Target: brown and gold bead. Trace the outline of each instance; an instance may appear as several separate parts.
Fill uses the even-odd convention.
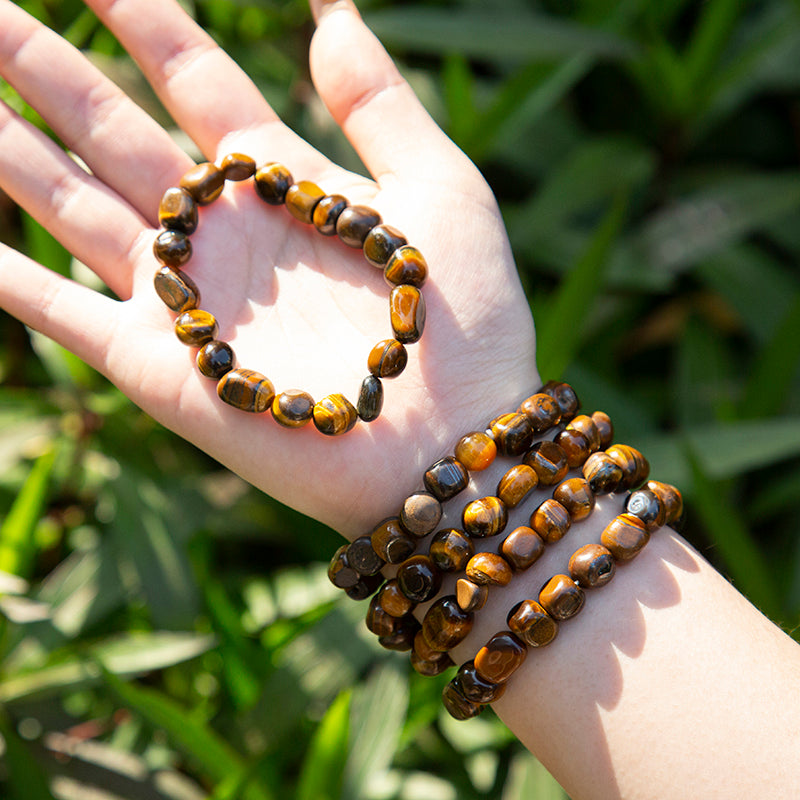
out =
[[[527,526],[519,526],[506,536],[501,546],[501,555],[515,571],[524,571],[537,561],[544,552],[545,544],[542,538],[531,528]]]
[[[213,315],[200,309],[191,309],[182,313],[175,321],[175,332],[181,342],[192,347],[200,347],[215,338],[217,331],[217,322]]]
[[[337,436],[348,432],[356,424],[358,417],[357,410],[342,394],[331,394],[314,404],[312,413],[315,427],[322,433],[329,436]]]
[[[473,432],[462,437],[456,445],[454,450],[455,458],[470,472],[484,470],[493,463],[497,454],[497,447],[492,437],[482,432]]]
[[[426,492],[417,492],[408,496],[403,503],[399,516],[401,524],[407,532],[419,538],[423,537],[434,531],[442,516],[442,506],[435,496]]]
[[[590,515],[595,506],[595,497],[586,478],[567,478],[561,482],[554,491],[553,498],[567,509],[573,522],[582,521]]]
[[[236,182],[241,182],[253,176],[256,170],[256,162],[249,156],[238,153],[233,153],[225,155],[220,164],[220,169],[223,171],[225,180]]]
[[[500,499],[496,497],[484,497],[473,501],[467,504],[462,513],[462,526],[464,531],[473,538],[481,538],[490,537],[500,533],[505,529],[508,519],[507,509]]]
[[[191,194],[185,189],[181,187],[170,187],[163,195],[160,202],[158,212],[158,219],[161,226],[167,229],[180,231],[186,235],[191,235],[197,228],[199,218],[197,204]]]
[[[385,562],[392,564],[400,564],[413,554],[417,545],[417,540],[407,533],[401,525],[398,517],[391,517],[384,520],[374,528],[370,535],[371,542],[374,550]]]
[[[391,291],[389,300],[390,310],[390,322],[395,338],[403,344],[415,343],[420,339],[424,330],[426,315],[426,308],[423,296],[417,287],[409,285],[395,286]]]
[[[218,380],[233,368],[235,363],[235,356],[229,344],[216,340],[211,340],[202,346],[196,357],[196,362],[199,372],[206,377]]]
[[[550,441],[541,441],[532,446],[525,454],[523,459],[524,463],[534,469],[542,486],[548,486],[557,484],[565,478],[569,470],[569,465],[565,451],[557,443]]]
[[[206,205],[211,203],[219,197],[223,190],[225,178],[224,172],[211,162],[199,163],[182,176],[179,182],[180,187],[186,190],[199,205]]]
[[[518,603],[512,608],[507,617],[507,624],[510,630],[526,644],[532,647],[542,647],[548,645],[556,636],[558,632],[558,624],[545,610],[539,603],[533,600],[527,599]]]
[[[254,413],[262,413],[269,409],[275,394],[273,385],[266,377],[256,371],[240,368],[235,368],[226,373],[217,383],[217,395],[225,402],[238,409]]]
[[[480,585],[475,583],[467,578],[459,578],[456,583],[456,598],[460,608],[465,611],[472,612],[479,610],[484,606],[488,598],[488,585]]]
[[[300,181],[291,185],[287,190],[284,201],[287,209],[292,216],[299,221],[311,225],[314,211],[324,194],[321,188],[311,181]]]
[[[408,356],[404,345],[395,339],[388,339],[377,343],[368,356],[368,371],[377,378],[390,378],[395,377],[403,371],[407,363]]]
[[[525,464],[519,464],[510,468],[501,479],[497,487],[496,496],[509,508],[516,508],[524,499],[538,484],[538,476],[532,468]]]
[[[561,413],[558,405],[551,395],[541,392],[528,397],[518,408],[518,412],[525,414],[531,423],[535,434],[539,435],[549,430],[559,422]]]
[[[385,224],[376,224],[368,233],[363,243],[363,249],[366,260],[380,269],[384,269],[395,251],[399,248],[408,244],[406,239],[397,229]]]
[[[319,200],[313,211],[312,218],[312,222],[317,231],[323,235],[328,236],[334,236],[336,233],[336,224],[339,216],[348,205],[347,198],[337,194],[338,195],[326,195]]]
[[[419,554],[409,557],[399,566],[396,577],[401,591],[411,600],[415,603],[422,603],[435,597],[441,587],[442,579],[442,574],[435,566],[428,556]]]
[[[580,408],[580,403],[574,390],[570,385],[562,382],[554,381],[548,381],[539,391],[550,395],[557,402],[560,412],[560,422],[567,422],[575,416]]]
[[[360,419],[365,422],[371,422],[378,418],[382,409],[384,393],[382,384],[379,378],[370,374],[362,382],[359,393],[357,404],[357,412]]]
[[[187,235],[178,230],[164,229],[156,237],[153,247],[154,254],[161,263],[172,268],[179,268],[185,265],[192,257],[192,245]]]
[[[472,629],[473,623],[473,614],[460,609],[455,596],[449,595],[439,599],[430,606],[423,619],[422,626],[422,632],[426,642],[432,650],[446,651],[451,649],[465,639]]]
[[[423,481],[426,489],[442,502],[446,501],[462,491],[468,484],[469,479],[466,468],[455,458],[451,456],[441,459],[430,466],[424,475]]]
[[[431,540],[429,554],[432,561],[443,572],[459,572],[463,571],[474,554],[474,546],[472,540],[461,531],[451,528],[446,528],[437,532]]]
[[[474,659],[474,664],[477,672],[483,679],[493,683],[504,683],[523,663],[527,655],[527,649],[524,643],[509,631],[503,631],[496,634],[479,650]]]
[[[465,570],[467,578],[477,585],[498,586],[505,586],[509,584],[513,576],[513,572],[507,561],[500,555],[489,552],[482,552],[474,555],[468,562]]]
[[[288,189],[294,182],[292,175],[282,164],[271,162],[259,167],[254,174],[254,184],[256,192],[262,200],[270,205],[283,205]]]
[[[271,413],[276,422],[285,427],[292,428],[302,427],[310,422],[313,418],[314,400],[308,393],[300,390],[287,390],[276,395],[271,405]]]
[[[518,456],[525,452],[530,446],[533,439],[533,425],[525,414],[516,412],[501,414],[489,423],[487,432],[494,440],[500,454],[506,456]]]
[[[571,517],[567,509],[556,500],[549,498],[544,501],[532,514],[530,518],[530,526],[546,543],[552,543],[561,539],[567,532],[571,526]]]
[[[343,243],[354,248],[362,248],[369,232],[382,221],[378,212],[371,208],[359,205],[345,207],[339,215],[336,224],[336,232]]]
[[[370,576],[375,575],[380,572],[385,563],[375,551],[371,543],[371,539],[369,535],[364,535],[357,538],[348,546],[347,553],[347,562],[363,576]]]
[[[638,517],[624,513],[614,518],[606,527],[601,534],[601,544],[609,550],[617,561],[622,562],[628,561],[635,557],[647,543],[651,537],[644,524]]]
[[[199,290],[193,281],[181,271],[167,266],[162,266],[156,273],[154,277],[154,286],[159,297],[170,310],[179,313],[196,308],[200,301],[200,295]]]
[[[473,661],[464,663],[459,669],[453,681],[460,693],[468,700],[475,703],[488,704],[500,698],[506,690],[506,683],[494,683],[487,681],[478,674]]]
[[[396,617],[402,617],[410,613],[414,607],[413,602],[402,592],[396,579],[393,579],[386,582],[378,594],[378,601],[382,609],[391,616]]]
[[[590,455],[582,468],[582,473],[595,494],[606,494],[616,492],[623,480],[623,471],[617,462],[604,452],[598,452]]]
[[[566,620],[577,614],[583,607],[585,600],[585,595],[583,591],[569,576],[560,574],[554,576],[547,581],[540,591],[538,599],[539,603],[551,617],[558,621]]]
[[[451,680],[445,687],[442,694],[442,701],[445,708],[450,715],[455,719],[461,721],[479,716],[485,706],[482,704],[470,701],[465,698],[454,683]]]
[[[615,561],[613,556],[607,548],[598,544],[587,544],[575,551],[571,556],[568,567],[571,578],[583,588],[593,588],[605,585],[612,579],[615,569]]]
[[[388,261],[384,270],[384,277],[390,285],[412,285],[420,288],[424,283],[428,274],[427,263],[419,250],[409,245],[404,245],[394,251]]]

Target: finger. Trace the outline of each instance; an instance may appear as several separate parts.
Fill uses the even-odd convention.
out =
[[[0,184],[9,196],[52,233],[73,255],[86,264],[123,300],[130,296],[133,266],[137,255],[144,245],[145,221],[113,191],[90,175],[43,133],[19,117],[4,104],[0,103]]]
[[[47,122],[68,148],[79,154],[97,178],[125,197],[151,224],[155,224],[160,191],[176,179],[191,165],[191,161],[172,140],[166,132],[66,41],[7,0],[0,0],[0,73]]]

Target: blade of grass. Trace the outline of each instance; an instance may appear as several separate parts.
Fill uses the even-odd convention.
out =
[[[41,767],[22,739],[17,733],[11,721],[2,709],[0,709],[0,732],[5,745],[4,761],[8,771],[7,778],[7,787],[11,794],[6,800],[54,800],[49,788],[47,780]]]

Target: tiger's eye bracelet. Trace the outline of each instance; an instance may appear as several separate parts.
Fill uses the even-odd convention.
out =
[[[424,258],[397,229],[383,223],[377,211],[366,206],[352,205],[341,195],[327,195],[312,181],[295,181],[286,167],[271,162],[257,169],[253,158],[240,154],[225,155],[219,166],[209,162],[196,165],[181,178],[178,186],[167,189],[160,202],[158,216],[162,227],[152,247],[161,267],[153,278],[156,292],[169,309],[179,314],[174,325],[181,342],[198,349],[196,363],[201,374],[217,381],[217,393],[224,402],[246,411],[260,413],[270,410],[275,421],[287,428],[300,428],[312,421],[321,433],[333,436],[349,432],[359,419],[367,423],[379,418],[383,403],[382,379],[397,377],[405,368],[408,357],[406,345],[418,342],[423,333],[427,310],[420,290],[429,272]],[[218,324],[213,315],[199,308],[200,290],[183,270],[193,255],[190,236],[197,230],[199,220],[198,207],[212,203],[221,195],[226,181],[244,181],[252,177],[256,194],[268,205],[284,205],[294,218],[313,227],[324,236],[336,235],[347,246],[362,249],[367,262],[382,270],[390,288],[389,315],[393,337],[379,342],[367,356],[368,376],[363,380],[355,407],[343,394],[331,394],[317,402],[305,391],[289,390],[277,394],[270,379],[260,373],[236,366],[231,345],[216,339]]]

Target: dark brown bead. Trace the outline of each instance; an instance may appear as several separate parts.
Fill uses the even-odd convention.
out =
[[[380,604],[380,595],[376,594],[370,602],[365,621],[369,631],[380,637],[390,635],[394,632],[398,623],[397,618],[393,617],[386,612]]]
[[[384,277],[390,285],[401,285],[406,284],[421,287],[427,278],[428,270],[427,264],[420,251],[409,245],[404,245],[393,252],[384,270]]]
[[[530,526],[546,543],[553,543],[561,539],[567,532],[571,526],[571,518],[567,509],[555,500],[548,498],[532,513],[530,520]]]
[[[443,572],[460,572],[465,569],[470,559],[474,554],[474,546],[472,540],[466,536],[463,532],[453,528],[446,528],[437,532],[433,537],[430,544],[429,555],[436,566]]]
[[[506,690],[506,683],[497,684],[487,681],[477,674],[473,661],[468,661],[461,666],[453,680],[457,688],[466,699],[474,703],[488,704],[500,698]]]
[[[370,534],[372,545],[378,555],[386,562],[392,564],[400,564],[413,554],[417,545],[417,541],[403,530],[398,517],[390,517],[377,525]]]
[[[341,435],[351,430],[358,420],[356,408],[341,394],[333,394],[327,396],[313,405],[313,421],[316,428],[322,433],[329,436]]]
[[[490,496],[471,501],[464,509],[462,515],[462,525],[465,532],[470,536],[476,538],[490,537],[500,533],[505,529],[508,519],[507,509],[499,498]]]
[[[575,392],[572,387],[568,384],[556,381],[549,381],[539,391],[550,395],[555,399],[559,407],[561,418],[561,422],[567,422],[575,416],[580,408],[580,403]]]
[[[567,458],[567,463],[570,468],[576,468],[581,466],[585,463],[591,452],[590,443],[583,433],[577,430],[568,428],[559,432],[553,440],[564,452]]]
[[[449,595],[441,598],[431,605],[424,617],[422,624],[422,632],[425,640],[432,650],[446,651],[451,649],[464,640],[471,630],[473,625],[473,613],[462,611],[453,595]]]
[[[453,497],[464,489],[468,484],[469,479],[466,469],[453,457],[446,457],[434,463],[425,473],[423,481],[426,489],[443,502]]]
[[[551,617],[558,621],[567,619],[577,614],[583,606],[585,601],[585,595],[582,589],[567,575],[555,575],[546,582],[539,594],[539,603]]]
[[[288,390],[274,396],[271,407],[271,413],[276,422],[285,427],[292,428],[302,427],[310,422],[313,416],[314,400],[308,393],[300,390]]]
[[[600,438],[600,449],[605,449],[612,444],[614,433],[614,427],[609,415],[601,411],[597,411],[592,413],[591,417],[597,427]]]
[[[587,544],[574,552],[569,561],[569,572],[571,578],[584,588],[592,588],[602,586],[609,582],[613,577],[615,569],[614,557],[608,549],[598,544]]]
[[[417,287],[409,285],[401,285],[393,288],[390,294],[389,302],[391,327],[396,339],[403,344],[415,343],[420,339],[424,330],[426,315],[426,308],[423,296]]]
[[[217,384],[217,394],[225,402],[241,410],[256,413],[262,413],[269,409],[275,394],[273,385],[269,379],[255,371],[242,368],[235,368],[224,375]]]
[[[362,382],[359,393],[357,404],[357,412],[360,419],[365,422],[371,422],[377,419],[382,409],[384,395],[383,386],[379,378],[369,374]]]
[[[332,236],[336,234],[336,225],[338,218],[342,212],[347,206],[348,202],[346,198],[340,195],[326,195],[319,200],[314,209],[312,216],[312,221],[318,232],[326,236]]]
[[[622,444],[613,444],[605,451],[610,458],[621,467],[623,474],[621,488],[631,490],[643,484],[647,479],[649,472],[649,464],[644,456],[635,448]]]
[[[617,561],[624,562],[633,559],[649,541],[650,535],[644,524],[639,518],[629,514],[623,513],[614,518],[606,527],[601,534],[601,544],[609,550]]]
[[[525,464],[519,464],[510,468],[501,479],[497,488],[497,495],[508,508],[515,508],[538,484],[538,476],[532,468]]]
[[[181,342],[192,347],[200,347],[215,338],[217,331],[217,322],[213,315],[200,309],[191,309],[182,313],[175,321],[175,332]]]
[[[363,247],[364,255],[369,262],[380,269],[384,269],[394,252],[399,248],[408,244],[406,239],[397,229],[385,224],[378,224],[370,230],[364,241]]]
[[[312,224],[313,213],[316,206],[325,194],[320,187],[310,181],[300,181],[291,185],[286,192],[285,201],[286,208],[293,217],[301,222],[308,224]]]
[[[189,277],[179,270],[174,270],[167,266],[162,266],[156,273],[154,277],[154,286],[159,297],[171,311],[180,313],[197,307],[200,301],[199,289]]]
[[[284,166],[278,163],[272,162],[259,167],[256,171],[254,177],[254,185],[257,193],[262,200],[271,205],[280,205],[284,203],[287,191],[294,182],[292,175]]]
[[[543,554],[545,545],[541,537],[531,528],[527,526],[519,526],[506,536],[501,546],[501,553],[504,558],[515,571],[523,571],[530,567]]]
[[[374,594],[383,581],[383,577],[380,573],[372,576],[361,576],[355,585],[344,589],[347,596],[356,601],[364,600]]]
[[[477,653],[474,660],[475,667],[479,675],[484,679],[494,683],[502,683],[508,680],[524,661],[527,654],[527,646],[510,631],[503,631],[494,635]]]
[[[488,598],[488,586],[477,584],[466,578],[459,578],[456,583],[456,596],[459,607],[463,610],[468,612],[472,612],[482,609]]]
[[[400,513],[400,521],[404,529],[409,533],[420,538],[434,531],[442,517],[442,505],[432,494],[425,492],[417,492],[408,496],[403,503]]]
[[[354,586],[358,581],[360,577],[359,573],[351,566],[347,560],[347,551],[348,545],[345,544],[339,547],[330,561],[328,569],[328,576],[330,581],[339,588],[346,588]]]
[[[183,232],[176,230],[162,230],[157,236],[154,242],[153,249],[154,254],[161,263],[174,268],[179,268],[187,263],[192,257],[192,246],[190,240]]]
[[[206,205],[211,203],[219,197],[223,190],[225,178],[224,173],[214,164],[210,162],[205,162],[196,165],[184,174],[179,183],[193,198],[200,205]]]
[[[606,452],[597,452],[589,456],[582,468],[582,474],[589,482],[592,491],[596,494],[606,494],[614,492],[618,489],[623,479],[623,470]]]
[[[451,680],[445,687],[442,694],[442,701],[445,708],[452,718],[461,721],[476,717],[480,714],[485,706],[481,704],[472,702],[463,697],[463,696]]]
[[[442,574],[427,555],[414,555],[407,559],[399,566],[396,577],[399,585],[404,594],[415,603],[421,603],[431,599],[436,595],[441,587],[442,579]]]
[[[545,486],[556,485],[565,478],[569,470],[569,466],[565,452],[559,445],[551,441],[541,441],[532,446],[525,454],[523,461],[537,473],[540,485]]]
[[[222,160],[220,166],[226,180],[237,182],[245,180],[253,176],[256,170],[256,165],[254,160],[249,156],[238,153],[232,153],[226,155]]]
[[[388,339],[380,342],[373,348],[368,357],[368,371],[377,378],[392,378],[400,374],[406,366],[408,357],[405,347],[398,341],[394,339]]]
[[[553,498],[567,509],[573,522],[582,521],[590,515],[595,506],[595,497],[587,481],[583,478],[576,477],[563,480],[554,491]]]
[[[351,247],[362,248],[365,240],[372,228],[381,223],[381,217],[374,209],[360,205],[348,206],[340,213],[336,223],[336,231],[342,242]]]
[[[384,584],[378,596],[378,601],[382,609],[391,616],[399,618],[404,616],[412,611],[414,604],[402,592],[396,579],[392,579]]]
[[[419,632],[420,628],[419,622],[412,616],[408,616],[398,620],[394,631],[390,634],[384,636],[380,636],[378,640],[380,645],[386,649],[394,651],[406,652],[411,650],[415,636]]]
[[[502,415],[491,421],[487,432],[492,436],[500,454],[506,456],[519,456],[528,449],[533,439],[533,427],[527,416],[521,413],[511,412]]]
[[[444,672],[453,665],[453,661],[447,653],[441,652],[437,653],[438,658],[428,659],[424,659],[412,650],[410,657],[410,661],[412,666],[417,673],[425,677],[434,677]]]
[[[624,511],[642,520],[648,532],[652,532],[663,526],[666,522],[666,507],[657,494],[647,489],[640,489],[630,493],[625,502]]]
[[[683,501],[680,493],[674,486],[658,481],[651,480],[646,482],[646,488],[656,494],[660,499],[664,505],[666,510],[666,524],[671,524],[682,517],[683,511]]]
[[[187,235],[191,235],[196,229],[198,225],[198,210],[197,205],[191,194],[181,187],[169,187],[162,197],[159,205],[158,214],[159,223],[166,229],[181,231]]]
[[[543,647],[552,642],[558,633],[558,624],[545,610],[539,603],[533,600],[528,599],[520,602],[512,608],[507,617],[508,628],[527,645],[533,647]]]
[[[576,415],[567,425],[567,429],[573,429],[578,431],[584,435],[588,441],[592,452],[595,452],[600,449],[601,443],[600,433],[592,417],[587,415]]]
[[[413,648],[415,653],[425,660],[433,660],[442,656],[443,651],[433,649],[428,643],[424,636],[424,632],[421,628],[414,640]]]
[[[513,576],[513,572],[510,566],[501,555],[489,552],[482,552],[474,555],[466,565],[466,577],[478,585],[497,586],[505,586],[509,584]]]
[[[210,340],[197,353],[196,362],[199,371],[206,377],[218,380],[234,368],[235,360],[234,352],[228,343],[216,340]]]
[[[369,535],[365,535],[355,539],[348,547],[347,552],[347,562],[363,576],[371,576],[380,572],[385,562],[375,552]]]
[[[497,448],[492,437],[483,432],[473,432],[462,437],[455,446],[454,453],[457,460],[469,471],[480,471],[485,469],[493,463],[497,454]]]
[[[561,413],[557,403],[551,396],[540,391],[526,399],[518,408],[518,412],[524,413],[531,423],[535,434],[543,434],[559,423]]]

